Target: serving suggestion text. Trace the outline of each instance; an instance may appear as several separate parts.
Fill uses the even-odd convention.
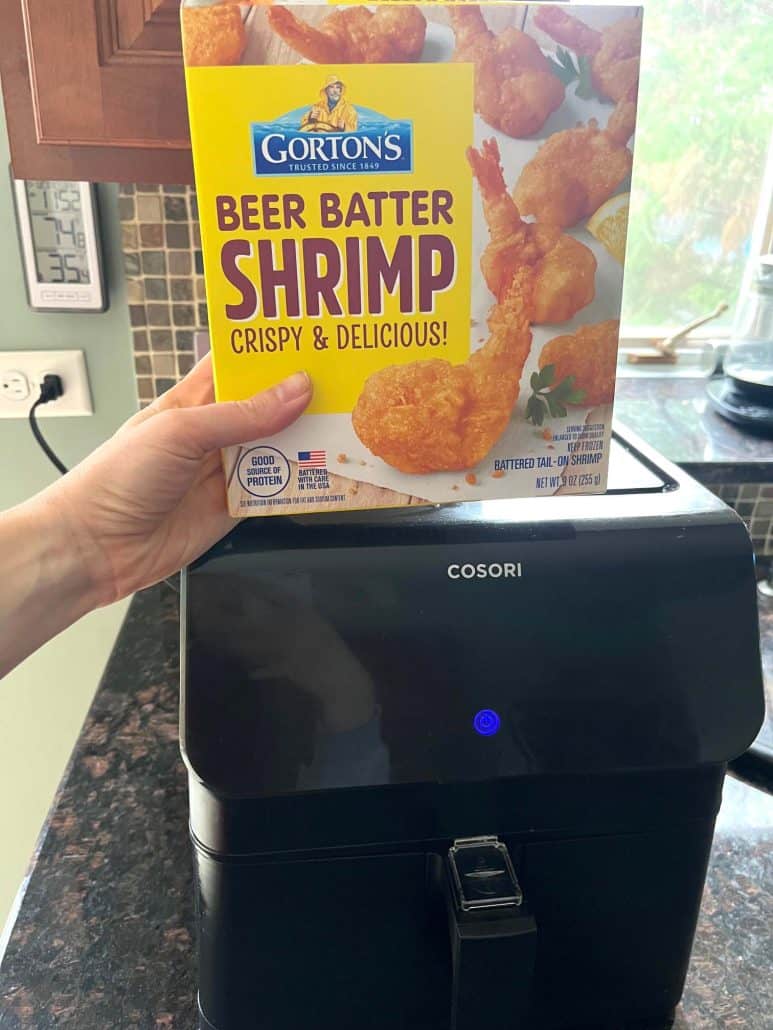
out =
[[[456,245],[442,229],[453,224],[453,197],[449,190],[396,190],[356,192],[344,198],[336,192],[322,192],[310,213],[306,198],[297,193],[232,196],[223,193],[215,197],[216,224],[221,233],[230,234],[219,250],[222,273],[237,294],[224,304],[224,312],[229,321],[248,322],[261,315],[266,320],[363,316],[384,315],[387,294],[397,298],[400,315],[432,315],[435,311],[437,296],[453,287],[457,274]],[[445,343],[446,325],[425,321],[422,334],[394,322],[388,332],[358,332],[354,326],[344,327],[343,346],[436,346]],[[259,329],[233,329],[230,344],[235,353],[269,352],[291,346],[300,349],[301,329],[277,324]],[[397,234],[374,231],[387,227],[406,230]]]

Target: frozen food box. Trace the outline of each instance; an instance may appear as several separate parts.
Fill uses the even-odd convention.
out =
[[[199,2],[181,7],[189,109],[217,400],[243,399],[302,368],[311,373],[315,393],[309,410],[289,429],[224,452],[229,508],[235,517],[604,491],[609,453],[642,22],[640,8],[508,3],[480,4],[261,5]]]

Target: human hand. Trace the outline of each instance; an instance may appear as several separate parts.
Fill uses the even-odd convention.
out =
[[[238,523],[227,512],[220,448],[270,436],[294,421],[308,405],[312,391],[310,378],[302,371],[246,401],[215,404],[210,356],[206,357],[177,385],[130,419],[115,435],[33,502],[47,507],[49,517],[62,523],[68,540],[81,559],[95,604],[104,605],[163,579],[195,559]]]

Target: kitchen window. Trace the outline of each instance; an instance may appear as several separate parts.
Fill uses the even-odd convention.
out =
[[[622,320],[624,338],[662,336],[725,302],[730,306],[722,317],[706,326],[701,335],[726,335],[731,329],[735,307],[750,257],[769,251],[771,240],[771,187],[773,183],[773,77],[770,70],[773,51],[773,0],[646,0],[645,31]]]

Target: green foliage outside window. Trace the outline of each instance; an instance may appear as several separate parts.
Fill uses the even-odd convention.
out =
[[[773,0],[649,0],[645,4],[645,34],[623,309],[625,328],[673,326],[710,311],[723,299],[732,305],[724,320],[730,324],[746,262],[773,125]]]

